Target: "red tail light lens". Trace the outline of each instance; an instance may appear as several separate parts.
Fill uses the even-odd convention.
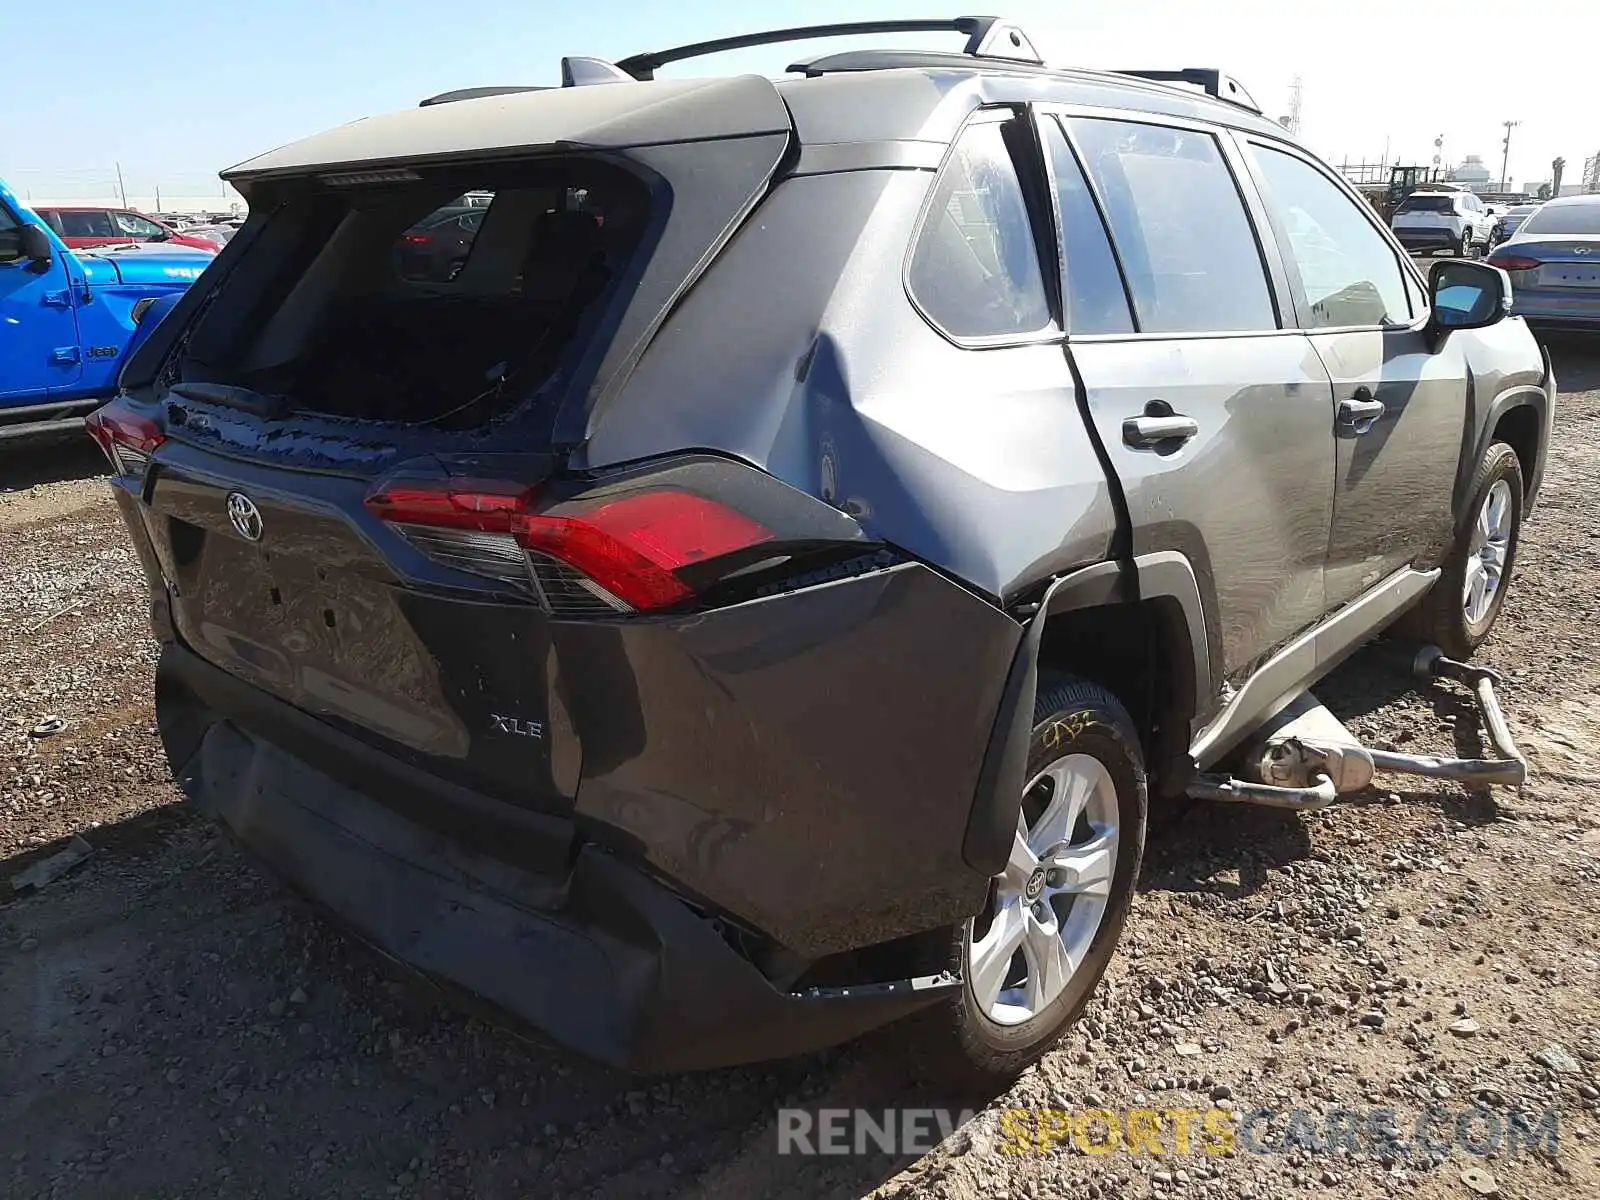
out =
[[[432,240],[432,236],[425,234],[407,233],[402,236],[402,243],[413,246],[419,246],[429,244]]]
[[[167,438],[156,422],[131,411],[117,401],[112,401],[84,417],[86,430],[100,446],[119,475],[142,478],[151,455]]]
[[[456,480],[440,484],[406,482],[380,486],[366,501],[368,510],[389,524],[505,536],[526,551],[549,556],[574,569],[629,609],[647,611],[677,604],[694,596],[694,589],[675,574],[681,568],[709,560],[771,540],[775,535],[766,526],[720,503],[689,492],[661,488],[590,502],[573,502],[552,513],[534,512],[535,489],[494,481]],[[442,556],[459,566],[463,559],[453,550]]]
[[[1512,254],[1492,254],[1486,261],[1490,265],[1509,271],[1522,271],[1536,268],[1542,265],[1541,260],[1520,255]]]

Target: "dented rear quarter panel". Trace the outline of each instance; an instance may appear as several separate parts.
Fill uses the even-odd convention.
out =
[[[908,298],[901,271],[934,172],[868,170],[792,177],[776,187],[653,341],[618,398],[598,418],[577,462],[596,468],[691,446],[720,451],[754,464],[855,517],[870,535],[907,550],[990,598],[1007,600],[1052,575],[1108,555],[1116,528],[1110,490],[1077,405],[1074,381],[1059,341],[977,350],[956,345],[928,324]]]

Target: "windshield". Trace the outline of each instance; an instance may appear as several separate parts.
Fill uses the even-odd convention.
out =
[[[1600,202],[1578,204],[1545,206],[1523,223],[1520,230],[1523,234],[1568,235],[1600,235]]]
[[[1446,195],[1413,195],[1402,202],[1396,211],[1400,213],[1413,212],[1453,212],[1453,198]]]

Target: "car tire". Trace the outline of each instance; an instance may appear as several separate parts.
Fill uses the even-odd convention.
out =
[[[1476,472],[1469,495],[1469,519],[1457,536],[1456,543],[1442,565],[1442,574],[1414,611],[1404,630],[1441,648],[1451,658],[1468,659],[1489,635],[1499,615],[1512,577],[1519,540],[1525,495],[1521,465],[1511,445],[1497,441],[1490,446]]]
[[[1041,677],[1028,758],[1028,784],[1019,816],[1019,839],[1026,830],[1053,844],[1058,857],[1044,859],[1025,884],[1019,874],[1018,853],[991,885],[985,911],[949,933],[948,964],[962,973],[962,986],[904,1026],[904,1044],[921,1076],[947,1085],[1002,1088],[1050,1049],[1085,1009],[1114,952],[1124,924],[1142,856],[1148,805],[1147,783],[1138,734],[1121,702],[1101,686],[1058,675]],[[1034,965],[1059,942],[1062,958],[1041,974]],[[1018,920],[1026,930],[1008,955],[1006,931]],[[1049,870],[1049,862],[1066,862],[1072,856],[1084,868],[1082,879],[1070,868]],[[995,996],[978,994],[998,981],[1002,985]],[[1103,869],[1105,883],[1089,883]]]
[[[1464,258],[1470,257],[1472,248],[1471,230],[1469,228],[1463,230],[1455,249],[1455,257]]]

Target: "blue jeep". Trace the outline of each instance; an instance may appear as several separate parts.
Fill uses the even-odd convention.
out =
[[[211,262],[213,256],[201,251],[130,247],[73,252],[0,181],[0,442],[81,430],[82,417],[114,393],[119,372],[131,349]]]

